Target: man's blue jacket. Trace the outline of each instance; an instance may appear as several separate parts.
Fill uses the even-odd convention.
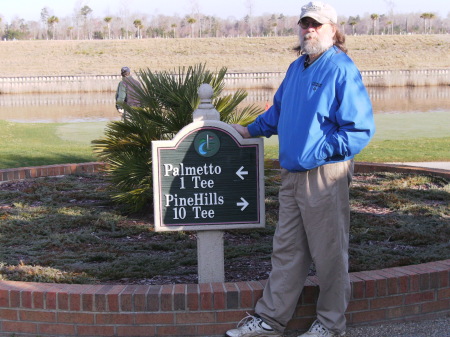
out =
[[[249,134],[254,137],[262,135],[268,137],[277,134],[279,138],[279,158],[281,167],[293,172],[309,170],[322,165],[351,159],[367,145],[374,134],[375,128],[371,102],[359,71],[351,59],[337,47],[333,46],[325,52],[312,64],[308,68],[304,66],[305,56],[301,56],[291,64],[281,85],[274,96],[273,105],[248,126]]]

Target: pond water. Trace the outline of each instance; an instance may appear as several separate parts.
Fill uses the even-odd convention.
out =
[[[109,121],[120,119],[115,107],[114,93],[51,94],[20,94],[0,95],[0,120],[28,123],[36,122],[47,123],[57,122],[62,123]],[[445,111],[450,113],[450,86],[438,86],[434,87],[410,87],[388,88],[368,88],[376,114],[383,113],[404,113]],[[243,104],[256,104],[264,108],[267,102],[271,103],[274,92],[273,90],[248,90],[249,95]]]

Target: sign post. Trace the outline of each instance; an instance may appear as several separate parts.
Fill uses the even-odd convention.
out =
[[[199,283],[224,282],[223,230],[241,228],[260,228],[265,226],[263,140],[254,138],[250,139],[243,139],[236,130],[227,124],[219,121],[219,114],[211,104],[212,88],[204,83],[198,91],[202,102],[193,114],[194,122],[186,126],[170,141],[152,141],[155,223],[155,231],[184,231],[191,230],[198,231],[198,253]]]

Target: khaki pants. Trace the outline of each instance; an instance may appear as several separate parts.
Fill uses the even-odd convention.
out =
[[[273,240],[272,269],[262,297],[257,303],[255,312],[276,330],[282,332],[292,317],[307,277],[311,262],[315,262],[320,291],[317,306],[317,317],[323,325],[333,332],[345,331],[346,320],[345,313],[350,298],[350,284],[348,271],[349,211],[349,186],[353,172],[353,160],[325,165],[309,171],[292,173],[282,169],[282,184],[279,194],[279,221]]]

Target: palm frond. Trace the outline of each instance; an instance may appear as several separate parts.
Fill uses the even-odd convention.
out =
[[[238,105],[244,101],[248,94],[244,90],[240,89],[233,94],[220,97],[214,100],[213,104],[219,112],[222,121],[226,121],[231,113],[237,109]]]
[[[264,110],[259,107],[254,105],[249,105],[251,106],[247,106],[242,109],[238,109],[236,110],[232,113],[228,115],[226,120],[223,121],[227,123],[230,124],[239,124],[245,126],[249,125],[251,123],[255,120],[257,116],[261,114]]]

